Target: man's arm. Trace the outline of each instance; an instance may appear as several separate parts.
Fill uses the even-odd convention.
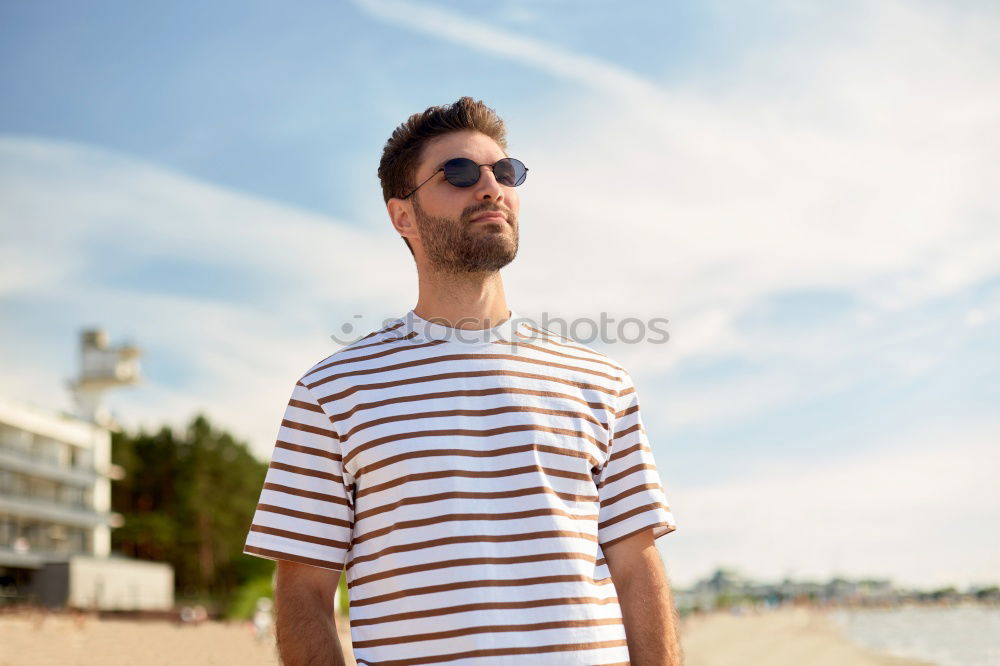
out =
[[[340,578],[339,571],[278,559],[274,581],[277,644],[281,662],[285,666],[344,666],[345,662],[334,618],[334,597]]]
[[[678,617],[662,562],[654,544],[652,530],[645,530],[601,549],[605,555],[617,593],[623,616],[631,665],[636,666],[682,666],[682,657],[678,633]]]

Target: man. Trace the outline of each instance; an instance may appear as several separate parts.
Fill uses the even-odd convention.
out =
[[[526,179],[527,167],[507,155],[504,122],[482,103],[465,97],[450,106],[427,108],[396,129],[384,148],[379,173],[389,217],[414,257],[418,273],[419,301],[408,313],[313,365],[294,385],[244,552],[277,560],[275,584],[279,652],[287,665],[343,663],[333,615],[333,598],[342,571],[347,571],[353,651],[358,664],[680,664],[675,612],[663,567],[653,541],[676,528],[655,467],[629,372],[605,355],[521,320],[508,307],[499,270],[514,260],[518,246],[518,187]]]

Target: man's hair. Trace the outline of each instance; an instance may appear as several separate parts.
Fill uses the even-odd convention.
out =
[[[395,129],[384,147],[378,170],[385,203],[392,198],[402,198],[414,188],[416,172],[422,157],[424,148],[429,141],[443,135],[458,131],[475,130],[491,138],[506,152],[506,128],[504,122],[493,109],[483,103],[466,96],[449,105],[433,106],[422,112],[413,114],[402,124]],[[413,248],[404,236],[404,241],[413,255]]]

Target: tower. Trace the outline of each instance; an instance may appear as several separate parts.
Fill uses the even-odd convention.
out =
[[[110,414],[102,404],[102,397],[105,391],[120,386],[138,384],[141,380],[139,362],[141,350],[134,345],[124,344],[113,347],[109,345],[107,333],[100,329],[84,329],[80,335],[80,373],[78,378],[69,382],[77,407],[77,415],[83,419],[103,426],[114,427]]]

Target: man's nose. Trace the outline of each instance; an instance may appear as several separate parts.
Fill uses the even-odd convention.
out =
[[[476,199],[497,201],[503,199],[503,189],[496,179],[493,169],[487,165],[482,165],[480,178],[476,185]]]

